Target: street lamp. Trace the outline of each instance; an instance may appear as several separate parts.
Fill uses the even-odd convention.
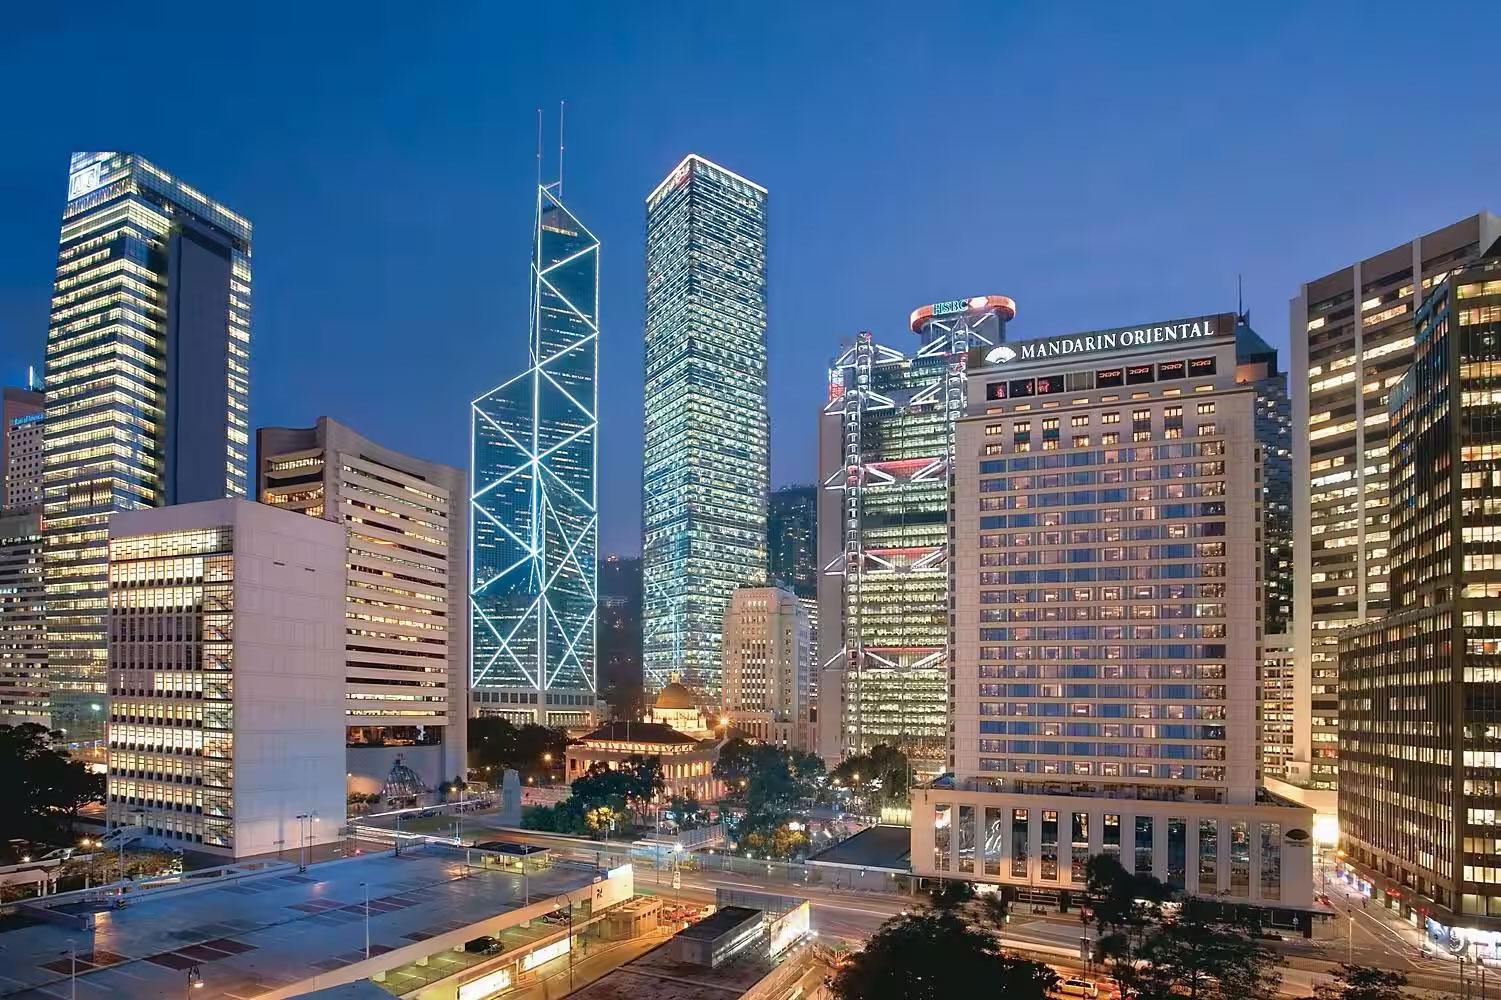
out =
[[[204,988],[204,983],[199,965],[194,964],[187,971],[187,985],[188,983],[187,995],[191,996],[193,990],[198,990]]]
[[[370,928],[369,924],[370,914],[369,887],[367,881],[360,884],[364,891],[364,934],[365,938],[364,945],[364,956],[367,961],[370,957]]]

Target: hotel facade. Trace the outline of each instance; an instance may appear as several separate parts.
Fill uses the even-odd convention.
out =
[[[1227,313],[1130,328],[998,345],[971,359],[964,416],[956,422],[949,568],[952,615],[949,775],[913,792],[913,868],[920,876],[992,882],[1057,893],[1080,892],[1089,855],[1112,854],[1130,871],[1153,875],[1181,892],[1293,911],[1311,905],[1313,811],[1260,791],[1257,717],[1264,583],[1262,448],[1258,440],[1256,368],[1238,366],[1237,316]]]

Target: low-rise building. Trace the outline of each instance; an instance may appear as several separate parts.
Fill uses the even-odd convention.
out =
[[[614,721],[598,728],[567,748],[567,778],[570,782],[586,773],[592,765],[599,764],[615,769],[632,757],[658,757],[661,761],[666,795],[693,795],[701,804],[717,801],[724,793],[723,782],[712,773],[718,759],[721,743],[711,740],[698,740],[659,723]]]

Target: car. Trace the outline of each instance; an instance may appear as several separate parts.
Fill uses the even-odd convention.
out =
[[[486,935],[467,941],[464,946],[465,951],[472,954],[487,954],[492,953],[500,948],[500,943],[496,938]]]
[[[1260,937],[1265,940],[1278,941],[1284,940],[1284,935],[1276,931],[1269,930],[1261,932]]]
[[[419,815],[422,818],[430,818],[436,816],[437,814],[436,810],[428,809],[420,812]]]
[[[1059,995],[1063,996],[1087,998],[1087,1000],[1096,1000],[1099,994],[1098,988],[1094,982],[1078,978],[1065,978],[1059,982],[1055,990]]]

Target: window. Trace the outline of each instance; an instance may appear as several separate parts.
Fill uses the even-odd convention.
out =
[[[1087,427],[1089,424],[1089,416],[1086,414],[1082,415],[1075,415],[1071,417],[1070,423],[1071,427]]]
[[[1197,434],[1201,436],[1211,436],[1217,434],[1217,424],[1212,422],[1200,423],[1197,428]]]
[[[1197,404],[1197,413],[1200,415],[1210,415],[1216,413],[1216,404],[1213,402],[1201,402]]]
[[[1102,415],[1102,422],[1106,424],[1115,424],[1120,422],[1120,412],[1107,412]]]
[[[1090,444],[1090,439],[1089,435],[1076,435],[1072,437],[1071,447],[1078,448],[1088,447]]]

